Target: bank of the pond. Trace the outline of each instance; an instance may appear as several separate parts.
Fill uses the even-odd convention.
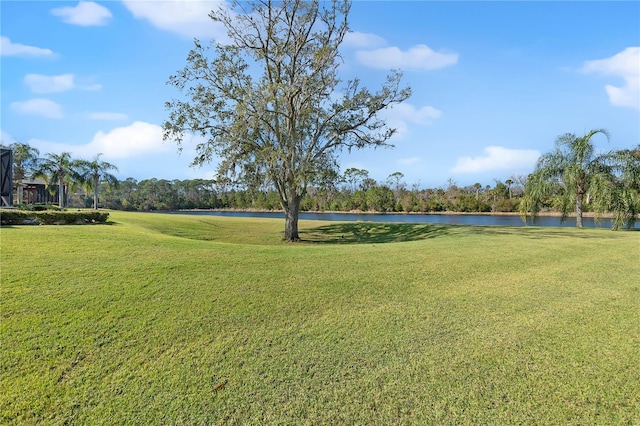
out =
[[[537,226],[560,227],[575,227],[575,217],[569,217],[563,222],[560,215],[553,213],[542,214],[534,219],[529,217],[525,223],[517,213],[463,213],[457,212],[435,213],[377,213],[355,212],[301,212],[299,218],[303,220],[341,221],[389,222],[410,223],[430,223],[460,225],[498,226]],[[184,210],[169,212],[174,214],[205,215],[235,217],[280,218],[284,218],[284,213],[280,211],[225,210]],[[597,227],[612,228],[612,218],[595,218],[593,214],[588,214],[583,217],[583,226],[593,228]]]

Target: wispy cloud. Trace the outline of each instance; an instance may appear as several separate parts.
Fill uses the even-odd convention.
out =
[[[222,24],[215,22],[208,16],[211,11],[225,5],[225,1],[150,1],[124,0],[123,4],[132,14],[135,18],[147,20],[154,26],[160,29],[172,32],[186,37],[213,38],[219,41],[227,39],[227,34]]]
[[[94,2],[81,1],[75,6],[68,6],[55,8],[50,11],[55,16],[61,17],[63,22],[74,25],[85,26],[102,26],[106,25],[112,17],[111,12],[105,7]]]
[[[433,70],[456,64],[458,61],[458,54],[454,53],[448,53],[436,52],[423,43],[412,47],[404,51],[395,46],[378,48],[371,50],[360,50],[356,52],[356,59],[361,63],[369,67],[386,69],[393,68],[397,68],[407,70]]]
[[[510,170],[514,172],[522,170],[532,169],[540,155],[540,152],[536,150],[520,149],[510,149],[499,146],[489,146],[484,149],[484,155],[473,157],[462,157],[457,160],[456,165],[450,170],[455,173],[472,173]]]
[[[125,120],[129,117],[127,115],[122,113],[106,112],[87,112],[87,117],[92,120],[101,120],[110,121]]]
[[[0,130],[0,145],[7,146],[8,146],[16,142],[14,138],[8,133],[3,130]]]
[[[419,108],[407,102],[403,102],[385,110],[380,113],[381,117],[385,119],[389,126],[396,129],[395,139],[402,138],[409,132],[410,125],[429,125],[442,116],[442,111],[430,106],[424,106]]]
[[[408,158],[399,159],[395,162],[400,165],[412,165],[420,163],[423,161],[422,158],[418,157],[410,157]]]
[[[37,115],[49,118],[62,118],[63,115],[62,106],[55,102],[48,99],[38,98],[25,101],[14,102],[10,104],[10,107],[17,112],[25,114]]]
[[[74,87],[74,74],[66,74],[54,76],[49,76],[37,74],[27,74],[24,78],[24,82],[28,85],[33,93],[47,93],[62,92],[70,90]]]
[[[76,83],[74,74],[65,74],[54,76],[50,76],[38,74],[29,74],[25,76],[24,81],[31,89],[32,93],[51,93],[62,92],[74,89],[88,90],[93,91],[99,90],[103,87],[99,84],[86,84],[80,85]]]
[[[49,57],[54,56],[54,52],[49,49],[36,47],[12,42],[7,36],[0,36],[0,51],[2,56],[12,56],[35,57]]]
[[[369,49],[382,47],[388,45],[385,39],[377,35],[370,33],[354,32],[350,32],[345,35],[343,42],[343,46],[360,49]]]
[[[624,86],[605,85],[605,89],[612,105],[640,109],[640,47],[628,47],[622,51],[608,58],[603,59],[586,61],[581,69],[584,73],[597,73],[621,78],[624,82]]]

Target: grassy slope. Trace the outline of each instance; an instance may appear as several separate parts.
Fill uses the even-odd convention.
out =
[[[80,226],[12,227],[1,229],[1,364],[0,423],[163,424],[341,424],[636,424],[640,422],[640,242],[638,233],[572,229],[466,227],[422,225],[301,222],[302,237],[313,242],[291,245],[279,241],[283,221],[159,215],[112,212],[112,225]]]

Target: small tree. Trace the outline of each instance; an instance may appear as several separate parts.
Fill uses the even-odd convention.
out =
[[[39,150],[27,144],[17,142],[8,146],[12,150],[13,170],[13,188],[17,190],[18,204],[23,204],[22,196],[23,198],[22,188],[19,182],[30,177],[32,173],[36,168],[39,156]]]
[[[92,161],[82,160],[78,161],[78,164],[82,170],[82,179],[86,187],[93,190],[93,208],[97,210],[98,208],[98,196],[99,184],[102,182],[106,182],[109,187],[117,187],[118,183],[118,179],[113,175],[108,172],[112,170],[116,171],[118,170],[116,166],[110,163],[100,160],[100,156],[104,154],[98,153]]]
[[[513,184],[514,183],[512,179],[507,179],[505,182],[508,188],[508,198],[511,199],[512,197],[512,192],[511,188]]]
[[[82,175],[80,171],[81,165],[78,160],[73,160],[69,152],[64,152],[58,155],[49,153],[44,159],[39,160],[37,165],[32,174],[32,178],[43,178],[47,184],[48,189],[52,193],[58,191],[59,206],[62,210],[65,206],[65,185],[72,187],[82,182]]]
[[[616,151],[612,153],[609,158],[612,166],[617,172],[615,178],[611,181],[602,182],[602,188],[601,195],[605,200],[597,205],[606,207],[607,211],[613,212],[613,228],[618,229],[622,227],[632,228],[634,225],[640,212],[640,144],[634,148]]]
[[[608,155],[597,155],[591,138],[597,134],[602,134],[609,139],[609,133],[603,129],[595,129],[580,137],[570,133],[564,134],[556,139],[556,149],[552,152],[542,155],[538,161],[534,173],[529,176],[525,189],[525,194],[520,205],[520,212],[525,220],[529,212],[535,216],[539,211],[541,201],[555,188],[563,221],[571,211],[576,211],[576,227],[582,227],[583,203],[586,195],[590,193],[596,202],[605,202],[602,196],[605,187],[603,183],[613,181],[612,169],[607,161]]]
[[[362,181],[368,177],[369,175],[367,170],[355,168],[349,168],[344,171],[343,177],[344,181],[349,184],[349,189],[352,193],[356,191],[360,186]]]
[[[338,49],[349,30],[347,20],[351,2],[345,0],[328,2],[293,0],[233,2],[228,10],[223,5],[208,15],[215,21],[222,23],[228,32],[229,44],[204,48],[197,39],[188,57],[185,68],[169,78],[169,83],[187,95],[187,101],[174,100],[167,103],[170,118],[164,125],[164,138],[175,140],[180,147],[186,132],[193,132],[205,138],[204,142],[197,144],[193,165],[201,165],[219,156],[219,175],[239,178],[250,173],[262,177],[256,181],[270,181],[275,188],[285,215],[285,240],[298,241],[298,218],[300,202],[311,184],[320,184],[338,176],[338,154],[343,150],[383,146],[394,133],[378,116],[379,112],[394,104],[404,101],[410,96],[410,88],[400,88],[401,73],[393,71],[379,92],[373,93],[361,86],[358,79],[351,80],[340,90],[338,72],[341,59]]]

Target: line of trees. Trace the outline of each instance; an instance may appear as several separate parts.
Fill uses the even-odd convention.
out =
[[[524,177],[510,179],[505,182],[496,181],[494,186],[477,184],[472,186],[461,187],[450,181],[446,188],[422,189],[415,185],[408,189],[401,172],[393,173],[386,182],[378,182],[368,177],[367,170],[349,169],[344,176],[351,176],[355,171],[366,178],[357,181],[340,179],[338,183],[322,186],[311,186],[301,201],[300,211],[344,211],[387,212],[413,212],[417,213],[453,211],[462,212],[516,212],[523,189]],[[254,188],[231,184],[227,181],[198,179],[182,180],[146,179],[139,182],[131,178],[119,182],[117,187],[104,185],[101,190],[101,198],[104,208],[147,211],[154,210],[204,209],[236,209],[281,210],[278,194],[274,188]]]
[[[580,137],[568,133],[558,138],[556,149],[540,158],[534,172],[528,176],[514,176],[504,181],[494,180],[493,185],[481,185],[458,186],[451,178],[442,188],[420,188],[418,184],[407,185],[401,172],[393,172],[383,183],[370,178],[368,170],[349,168],[332,182],[309,187],[300,203],[300,211],[387,212],[427,213],[432,212],[519,212],[524,217],[547,211],[560,213],[565,217],[575,212],[577,226],[582,226],[582,212],[591,212],[597,215],[613,214],[615,228],[632,227],[640,211],[640,147],[596,155],[591,138],[600,132],[608,137],[608,133],[600,128]],[[251,182],[235,183],[228,179],[169,180],[152,178],[139,181],[132,178],[120,181],[110,172],[117,170],[116,166],[100,159],[101,153],[91,160],[72,159],[69,153],[47,154],[41,159],[37,150],[26,144],[17,143],[10,146],[13,151],[14,186],[24,179],[43,177],[51,194],[58,193],[58,206],[105,208],[119,210],[150,211],[164,211],[188,209],[237,209],[282,210],[277,189],[267,186],[254,186]]]
[[[24,143],[15,143],[8,146],[13,152],[13,177],[14,189],[20,196],[20,186],[22,181],[34,179],[42,179],[45,183],[48,191],[52,194],[58,194],[58,205],[62,209],[68,204],[71,194],[79,188],[83,189],[86,194],[93,193],[92,207],[98,210],[98,196],[101,183],[111,187],[118,186],[118,179],[109,172],[118,170],[116,166],[100,159],[103,153],[97,154],[92,160],[78,159],[73,159],[70,153],[64,151],[60,154],[50,153],[41,158],[39,150]],[[21,199],[17,197],[19,204]]]
[[[575,212],[577,226],[582,226],[582,212],[591,212],[597,215],[613,214],[614,228],[632,227],[640,211],[640,147],[597,154],[591,138],[598,134],[609,135],[605,130],[598,129],[581,136],[566,134],[557,138],[555,150],[540,157],[533,174],[514,176],[504,181],[494,180],[493,185],[481,185],[458,186],[451,178],[442,188],[420,188],[419,184],[407,185],[401,172],[394,172],[383,182],[375,181],[365,169],[350,168],[333,180],[309,187],[300,203],[300,211],[384,212],[428,213],[433,212],[519,212],[524,217],[545,212],[560,212],[565,218]],[[24,179],[43,178],[51,194],[58,193],[58,206],[105,208],[119,210],[150,211],[166,211],[188,209],[237,209],[282,210],[280,196],[275,188],[250,182],[234,182],[227,178],[213,179],[169,180],[152,178],[139,181],[132,178],[120,181],[110,171],[117,171],[117,167],[100,159],[101,153],[91,160],[73,159],[69,153],[39,155],[38,150],[26,144],[16,143],[9,146],[13,151],[14,186]]]

